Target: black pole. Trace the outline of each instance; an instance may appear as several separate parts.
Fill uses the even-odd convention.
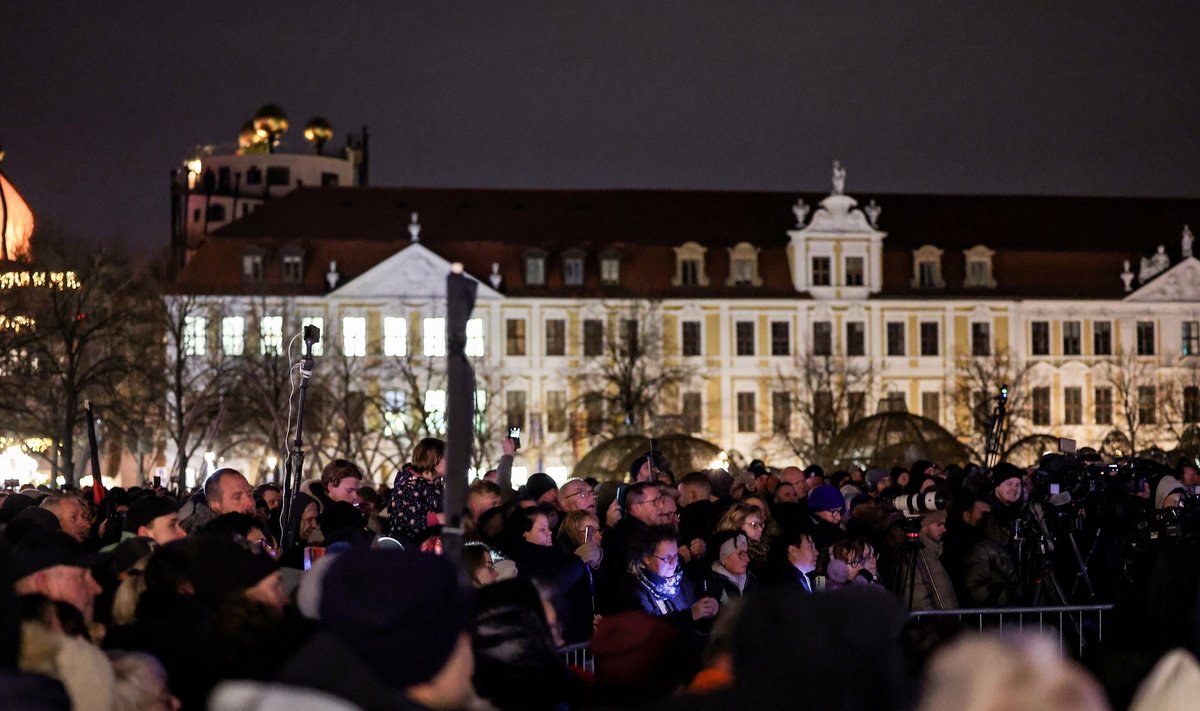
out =
[[[93,477],[93,504],[99,505],[104,497],[100,463],[94,411],[90,400],[85,400],[85,412],[88,438],[89,442],[91,468]]]
[[[472,366],[465,353],[466,343],[466,327],[475,303],[477,282],[462,274],[462,264],[455,264],[447,278],[447,331],[448,381],[446,466],[443,510],[445,518],[442,534],[443,555],[461,569],[462,561],[462,530],[468,482],[468,471],[473,446],[474,404],[475,379]]]
[[[303,475],[304,456],[303,445],[303,424],[307,391],[314,367],[312,348],[314,344],[320,341],[320,329],[312,325],[304,326],[303,336],[305,351],[300,368],[300,387],[296,416],[296,432],[285,466],[284,486],[281,516],[282,527],[281,545],[283,550],[288,550],[296,543],[295,536],[302,511],[296,511],[296,500]]]

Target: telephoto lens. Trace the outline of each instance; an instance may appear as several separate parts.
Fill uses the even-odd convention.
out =
[[[897,496],[892,499],[892,508],[907,517],[914,517],[935,511],[944,510],[947,505],[947,497],[941,492],[931,490],[921,493]]]

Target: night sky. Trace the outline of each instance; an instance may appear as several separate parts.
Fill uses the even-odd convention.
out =
[[[0,143],[9,153],[1,166],[40,217],[95,239],[121,234],[141,249],[165,247],[168,235],[167,175],[197,143],[233,143],[240,125],[264,102],[279,103],[292,119],[291,140],[313,114],[331,119],[339,148],[348,130],[370,125],[372,184],[424,186],[741,189],[810,191],[827,189],[833,158],[848,166],[847,192],[1075,194],[1200,197],[1200,3],[1120,3],[968,2],[876,3],[612,2],[202,2],[57,2],[10,0],[0,4]]]

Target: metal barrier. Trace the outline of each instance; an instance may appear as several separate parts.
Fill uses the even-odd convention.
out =
[[[567,665],[579,668],[589,673],[594,673],[594,657],[591,650],[590,643],[585,642],[562,647],[559,651]]]
[[[1104,615],[1113,610],[1113,604],[1052,607],[974,608],[922,611],[912,612],[911,616],[918,619],[947,618],[956,619],[966,627],[979,630],[1018,631],[1035,630],[1041,633],[1057,635],[1061,653],[1072,652],[1077,659],[1083,658],[1085,652],[1098,651],[1103,641]]]

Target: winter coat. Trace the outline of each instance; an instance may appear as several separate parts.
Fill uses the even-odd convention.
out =
[[[986,536],[969,553],[963,565],[963,584],[969,606],[996,607],[1013,606],[1019,603],[1020,587],[1016,564],[1008,548],[1009,530],[990,518],[985,525]]]
[[[915,571],[909,569],[907,553],[903,557],[901,563],[901,572],[898,579],[907,586],[911,580],[912,588],[912,602],[910,609],[915,611],[928,610],[953,609],[959,606],[953,583],[940,561],[941,544],[922,532],[918,541],[924,546],[915,553]],[[910,590],[906,587],[895,591],[902,601],[908,603]]]
[[[429,525],[431,513],[442,513],[444,498],[444,479],[440,477],[432,481],[411,470],[406,468],[397,475],[394,490],[388,505],[391,535],[406,543],[418,543],[433,533],[433,527]]]

